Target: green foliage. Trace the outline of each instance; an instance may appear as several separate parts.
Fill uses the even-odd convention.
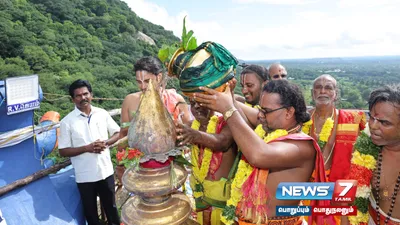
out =
[[[182,38],[181,47],[184,51],[188,51],[193,50],[196,48],[197,48],[197,40],[193,35],[194,32],[191,30],[188,32],[186,32],[186,17],[185,15],[183,22]]]
[[[178,49],[178,47],[184,51],[188,51],[193,50],[197,48],[197,39],[193,36],[194,32],[191,30],[187,33],[186,26],[186,15],[183,20],[183,24],[182,35],[180,44],[178,43],[173,44],[169,45],[163,45],[161,49],[159,50],[158,54],[158,58],[163,62],[167,62],[171,59],[173,55]]]
[[[396,56],[389,56],[385,57],[370,57],[348,58],[335,58],[313,59],[291,60],[282,60],[280,63],[286,67],[290,81],[299,85],[303,92],[307,105],[313,105],[311,94],[312,84],[314,79],[323,74],[330,74],[338,81],[340,93],[340,98],[337,104],[337,108],[358,109],[368,109],[367,101],[372,90],[387,84],[400,83],[400,57]],[[249,64],[257,64],[267,67],[276,61],[254,61],[245,63]]]
[[[122,99],[128,94],[139,90],[132,71],[133,63],[140,57],[156,54],[161,46],[175,43],[180,40],[171,32],[140,18],[122,1],[92,0],[83,1],[75,0],[32,0],[26,1],[0,0],[0,80],[10,77],[34,74],[38,74],[40,84],[44,93],[58,94],[62,96],[53,96],[45,94],[38,116],[49,110],[58,111],[63,118],[74,106],[68,95],[68,87],[75,79],[87,79],[92,83],[94,95],[98,98],[113,98]],[[122,100],[112,101],[96,100],[92,104],[107,109],[121,108]],[[156,45],[152,45],[137,38],[137,31],[141,31],[155,40]]]

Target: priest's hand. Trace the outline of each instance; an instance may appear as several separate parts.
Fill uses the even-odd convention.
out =
[[[219,112],[223,114],[229,110],[234,107],[233,101],[233,97],[231,91],[230,85],[231,84],[227,83],[227,86],[224,92],[218,92],[212,89],[205,87],[200,87],[200,90],[202,90],[206,92],[205,94],[200,93],[196,93],[194,94],[194,98],[196,102],[200,103],[200,105],[208,108],[214,111],[215,111]]]
[[[178,143],[179,146],[183,146],[189,144],[194,144],[201,139],[201,133],[198,131],[193,129],[189,126],[182,123],[177,123],[179,124],[176,124],[177,139]]]

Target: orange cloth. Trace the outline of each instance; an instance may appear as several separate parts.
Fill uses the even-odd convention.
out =
[[[329,177],[330,182],[334,182],[339,179],[344,179],[349,172],[350,168],[351,160],[351,156],[353,151],[353,147],[360,132],[360,131],[364,130],[366,123],[366,116],[364,112],[355,110],[339,110],[338,123],[336,131],[335,146],[333,152],[331,170]]]
[[[178,118],[180,111],[178,107],[177,107],[179,102],[178,97],[179,96],[175,89],[167,89],[162,92],[162,99],[168,111],[173,117],[174,121],[175,120]]]
[[[374,224],[377,224],[377,213],[375,209],[370,205],[372,204],[369,204],[369,211],[370,219],[372,218],[374,222]],[[400,225],[400,222],[396,222],[392,220],[389,220],[387,224],[386,222],[387,225]],[[386,217],[385,215],[380,214],[380,224],[385,224],[384,221],[385,221]]]
[[[326,179],[322,154],[320,149],[317,143],[314,139],[309,136],[302,133],[297,133],[293,134],[290,134],[276,139],[270,142],[290,140],[307,141],[312,141],[314,147],[316,151],[314,170],[315,171],[314,182],[326,182]],[[308,223],[310,224],[314,223],[323,225],[324,221],[330,224],[336,224],[332,216],[327,216],[323,217],[319,216],[308,216]],[[311,206],[320,206],[322,207],[330,205],[330,202],[326,200],[312,200],[310,203]],[[243,199],[245,199],[248,197],[244,192]],[[255,175],[253,170],[253,172],[248,179],[251,179],[252,175]],[[265,178],[265,176],[258,175],[259,178]],[[268,222],[269,225],[274,223]],[[262,171],[269,171],[267,170],[259,170]],[[258,193],[262,195],[265,193]],[[241,219],[239,216],[239,222]],[[242,189],[245,185],[244,183]],[[241,208],[240,206],[237,208]],[[265,181],[266,184],[266,178]],[[258,185],[253,185],[256,186]],[[254,192],[249,192],[252,193]],[[241,223],[244,224],[246,223]]]

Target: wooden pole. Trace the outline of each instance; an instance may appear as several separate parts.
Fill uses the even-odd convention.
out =
[[[2,187],[0,187],[0,197],[5,194],[18,188],[26,185],[34,181],[39,179],[52,173],[54,173],[71,164],[71,163],[70,159],[67,160],[61,163],[54,165],[49,168],[40,170],[26,177],[13,182],[13,183],[7,185]]]

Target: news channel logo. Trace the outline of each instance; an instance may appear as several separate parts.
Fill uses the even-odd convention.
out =
[[[335,182],[283,182],[278,185],[276,193],[276,198],[279,200],[330,200],[333,202],[347,203],[351,203],[355,200],[355,196],[357,187],[357,181],[353,180],[338,180]]]

